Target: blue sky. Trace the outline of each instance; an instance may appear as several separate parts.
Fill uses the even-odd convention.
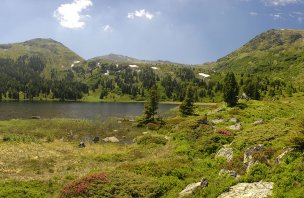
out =
[[[302,29],[304,25],[304,0],[0,0],[0,26],[1,24],[0,43],[20,42],[35,38],[52,38],[62,43],[86,59],[110,53],[122,54],[141,59],[154,60],[168,60],[181,63],[194,64],[217,60],[238,48],[260,33],[269,29]]]

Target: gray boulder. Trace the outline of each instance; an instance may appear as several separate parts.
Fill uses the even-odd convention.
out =
[[[121,142],[114,136],[111,137],[107,137],[103,139],[102,140],[106,142],[117,143]]]
[[[261,119],[256,121],[252,124],[255,126],[260,125],[264,123],[264,121],[265,120]]]
[[[230,130],[238,131],[242,129],[242,125],[239,123],[238,124],[232,125],[228,127]]]
[[[253,156],[251,155],[262,150],[264,149],[262,148],[264,148],[262,144],[258,144],[258,145],[251,147],[246,150],[244,154],[244,161],[242,161],[246,164],[253,161]]]
[[[77,146],[80,148],[85,148],[86,146],[84,142],[79,142],[81,143]]]
[[[232,118],[228,121],[230,122],[237,123],[241,121],[237,118]]]
[[[212,125],[213,124],[216,124],[228,122],[228,120],[222,119],[213,119],[215,120],[211,120]]]
[[[272,182],[257,182],[253,183],[240,183],[236,185],[231,187],[228,192],[226,192],[217,197],[219,198],[264,198],[268,197],[272,195],[272,191],[274,183]]]
[[[215,157],[218,158],[218,157],[222,157],[226,159],[227,161],[231,161],[233,157],[233,149],[230,147],[226,145],[218,151]]]
[[[182,197],[190,195],[197,189],[199,188],[203,188],[207,187],[209,183],[208,180],[209,179],[203,178],[200,182],[194,183],[187,185],[185,189],[179,193],[179,197]]]

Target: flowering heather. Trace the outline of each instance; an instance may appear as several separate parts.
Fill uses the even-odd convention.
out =
[[[217,130],[217,133],[219,133],[229,136],[234,136],[234,134],[233,134],[227,130]]]
[[[76,180],[69,184],[65,185],[61,191],[61,196],[62,198],[67,197],[72,197],[84,195],[88,195],[89,193],[89,186],[93,183],[104,183],[109,182],[109,181],[104,173],[99,173],[91,175],[90,175],[80,179]]]

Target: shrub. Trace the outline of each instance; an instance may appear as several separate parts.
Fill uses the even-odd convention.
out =
[[[160,124],[158,123],[151,123],[153,122],[146,124],[146,127],[150,130],[158,130],[160,128]]]
[[[168,140],[164,137],[159,135],[154,135],[149,134],[141,136],[137,138],[136,139],[136,143],[139,144],[144,144],[142,145],[151,144],[159,144],[166,145],[167,141]]]
[[[227,130],[217,130],[217,133],[223,134],[229,136],[233,136],[235,135]]]
[[[93,183],[89,188],[88,197],[107,197],[111,198],[122,197],[160,197],[163,195],[164,191],[160,186],[159,182],[155,179],[145,176],[135,174],[127,172],[112,172],[109,176],[110,182],[102,183]]]
[[[271,158],[272,158],[276,151],[274,150],[276,149],[271,148],[267,148],[263,150],[258,152],[253,153],[253,157],[255,161],[258,161],[262,163],[268,163]]]
[[[291,140],[293,147],[294,148],[299,151],[303,152],[304,150],[304,135],[300,136],[297,136],[295,137]]]
[[[259,164],[261,163],[257,164],[253,166],[252,166],[247,174],[246,181],[249,182],[257,182],[261,180],[263,180],[267,177],[270,172],[270,169],[267,165],[263,164]]]
[[[104,183],[109,182],[109,181],[104,173],[100,173],[96,174],[90,175],[72,182],[72,183],[65,185],[61,191],[61,197],[69,197],[84,196],[88,196],[89,194],[89,187],[94,183]]]

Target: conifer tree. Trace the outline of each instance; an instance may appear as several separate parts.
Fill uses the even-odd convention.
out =
[[[224,100],[228,105],[229,106],[234,106],[236,105],[238,101],[239,87],[234,74],[233,72],[228,72],[224,80],[223,92],[224,96]]]
[[[144,121],[145,123],[152,122],[155,120],[155,116],[157,113],[159,98],[158,94],[157,87],[156,85],[153,85],[150,89],[149,91],[148,100],[145,104],[144,107]]]
[[[194,98],[194,92],[192,86],[188,86],[187,88],[186,95],[182,103],[179,108],[180,113],[184,116],[193,115],[194,113],[194,102],[193,104]]]

